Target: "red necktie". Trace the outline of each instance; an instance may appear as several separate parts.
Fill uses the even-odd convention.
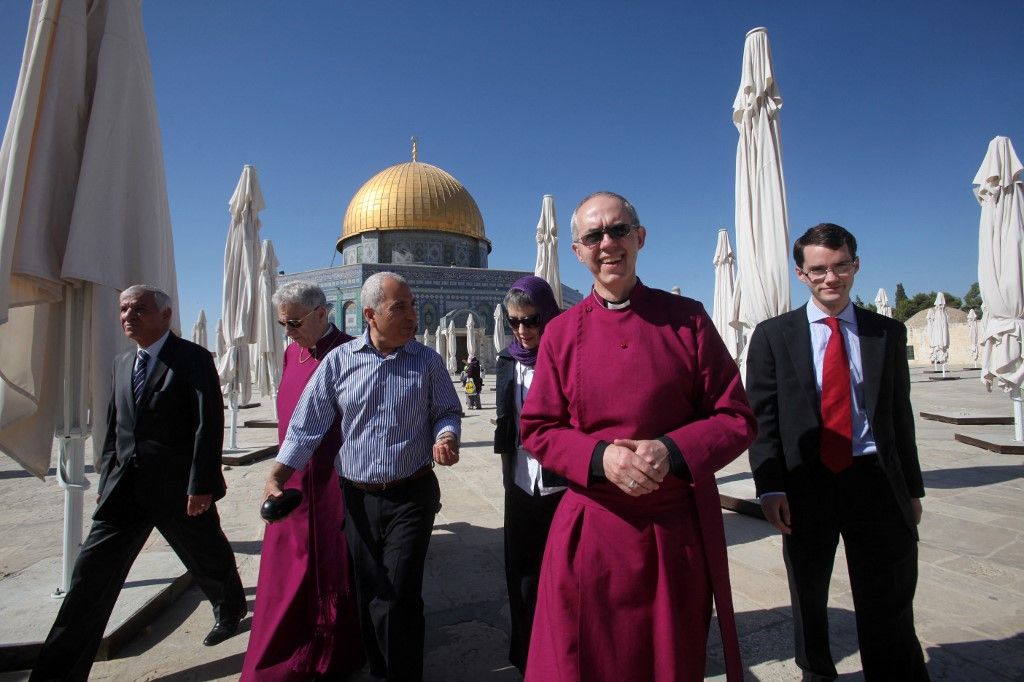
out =
[[[852,465],[852,401],[850,387],[850,371],[848,358],[838,318],[828,317],[824,320],[832,330],[825,351],[822,380],[821,401],[822,426],[820,445],[820,456],[822,463],[834,473],[839,473]]]

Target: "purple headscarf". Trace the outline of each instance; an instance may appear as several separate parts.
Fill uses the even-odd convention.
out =
[[[552,291],[548,283],[540,277],[529,275],[519,279],[511,286],[509,290],[518,290],[528,294],[541,320],[541,330],[552,319],[561,312],[557,305]],[[537,348],[531,349],[524,348],[514,337],[508,346],[508,350],[514,359],[526,366],[534,367],[537,357]]]

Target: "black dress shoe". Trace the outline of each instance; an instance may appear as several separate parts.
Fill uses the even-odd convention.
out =
[[[203,641],[204,646],[214,646],[233,636],[238,630],[241,618],[235,618],[229,620],[227,619],[217,622]]]

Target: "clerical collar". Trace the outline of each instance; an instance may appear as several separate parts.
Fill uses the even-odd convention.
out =
[[[306,350],[315,358],[322,358],[324,354],[331,349],[335,333],[341,333],[333,324],[329,324],[326,331],[314,345],[312,348]]]
[[[630,306],[631,302],[629,297],[622,301],[609,301],[599,296],[600,301],[605,308],[612,310],[618,310],[626,308]]]

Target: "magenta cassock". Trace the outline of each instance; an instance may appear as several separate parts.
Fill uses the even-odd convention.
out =
[[[284,520],[267,525],[263,541],[252,628],[240,679],[255,682],[306,680],[318,675],[333,679],[363,666],[364,657],[343,526],[344,504],[333,462],[340,448],[340,430],[335,428],[325,437],[306,468],[295,472],[284,487],[302,490],[303,502]],[[293,343],[287,347],[277,402],[279,425],[279,443],[284,437],[288,423],[305,385],[328,350],[352,338],[333,327],[317,345],[316,357],[308,358],[308,350]]]
[[[746,450],[756,429],[737,368],[700,303],[637,283],[630,297],[628,309],[607,310],[593,294],[551,322],[542,339],[535,377],[522,414],[524,445],[548,468],[567,477],[571,485],[556,512],[546,547],[526,676],[528,681],[609,680],[703,680],[707,631],[713,598],[721,629],[729,681],[742,679],[722,516],[714,473]],[[633,499],[605,480],[587,487],[590,461],[596,443],[621,438],[650,439],[668,436],[682,453],[693,479],[692,485],[670,473],[656,492]]]

